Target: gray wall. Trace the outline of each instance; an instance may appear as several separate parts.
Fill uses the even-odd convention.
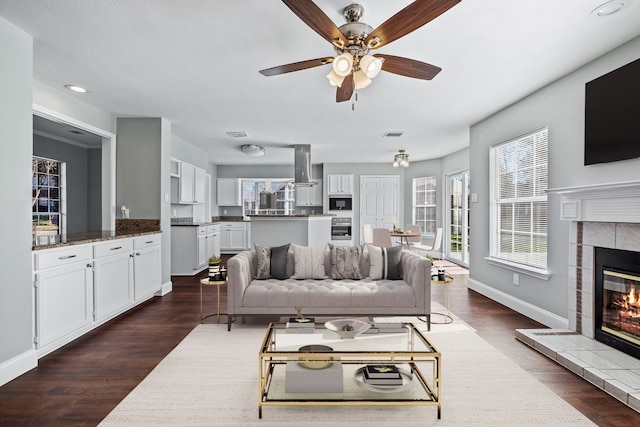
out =
[[[535,310],[543,310],[566,319],[568,311],[568,280],[569,222],[560,221],[559,195],[549,196],[548,253],[548,269],[551,275],[548,281],[521,274],[519,287],[512,284],[513,271],[488,264],[484,257],[489,256],[489,152],[490,146],[545,126],[549,126],[549,188],[633,180],[640,178],[640,160],[636,159],[608,164],[589,166],[583,166],[584,122],[584,86],[586,82],[640,57],[640,38],[637,38],[473,126],[470,133],[471,191],[478,194],[478,202],[471,208],[471,226],[472,232],[470,266],[470,287],[484,293],[499,297],[521,310],[533,305]]]
[[[32,106],[33,45],[30,36],[0,17],[0,115],[0,144],[2,151],[0,158],[0,178],[5,184],[3,190],[3,207],[0,211],[0,293],[0,368],[0,385],[34,366],[36,361],[32,348],[33,313],[31,267],[31,219],[27,212],[31,211]]]
[[[89,150],[85,148],[37,135],[33,135],[33,155],[54,159],[66,163],[67,181],[67,233],[73,233],[92,231],[97,231],[101,229],[101,150]]]

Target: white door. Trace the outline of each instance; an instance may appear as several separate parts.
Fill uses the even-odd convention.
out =
[[[393,228],[393,220],[398,221],[399,211],[399,176],[395,175],[387,176],[361,176],[360,191],[360,230],[365,224],[369,224],[374,228]]]
[[[447,208],[450,214],[446,215],[447,221],[443,245],[445,257],[457,263],[465,266],[469,266],[469,248],[470,228],[469,224],[470,204],[470,195],[469,191],[470,185],[470,176],[468,171],[447,176]]]

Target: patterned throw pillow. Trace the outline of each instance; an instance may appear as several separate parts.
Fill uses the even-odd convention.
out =
[[[257,259],[257,270],[255,279],[260,280],[269,279],[271,276],[271,248],[267,246],[262,246],[256,243],[254,243]]]
[[[331,260],[331,278],[335,280],[344,279],[356,279],[358,280],[363,278],[360,266],[363,246],[354,246],[350,247],[346,246],[336,246],[329,244]]]
[[[367,244],[367,249],[369,253],[370,265],[369,277],[373,280],[387,279],[392,280],[402,280],[402,275],[401,262],[402,246],[397,246],[389,248],[382,248]]]
[[[307,247],[291,244],[294,256],[294,274],[291,278],[298,279],[322,279],[326,278],[324,261],[326,245],[321,247]]]

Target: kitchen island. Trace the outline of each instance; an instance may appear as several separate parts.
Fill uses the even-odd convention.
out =
[[[250,215],[252,232],[252,242],[266,246],[280,246],[288,243],[292,243],[303,246],[321,246],[330,242],[331,236],[331,219],[334,215],[317,214],[319,215],[296,214],[292,215]]]

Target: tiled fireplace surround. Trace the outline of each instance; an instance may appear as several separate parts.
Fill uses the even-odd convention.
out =
[[[601,247],[640,252],[640,181],[555,189],[548,192],[561,195],[561,218],[571,221],[569,245],[568,330],[549,329],[539,330],[517,330],[516,337],[571,370],[634,409],[640,413],[640,361],[600,342],[594,340],[594,247]]]

